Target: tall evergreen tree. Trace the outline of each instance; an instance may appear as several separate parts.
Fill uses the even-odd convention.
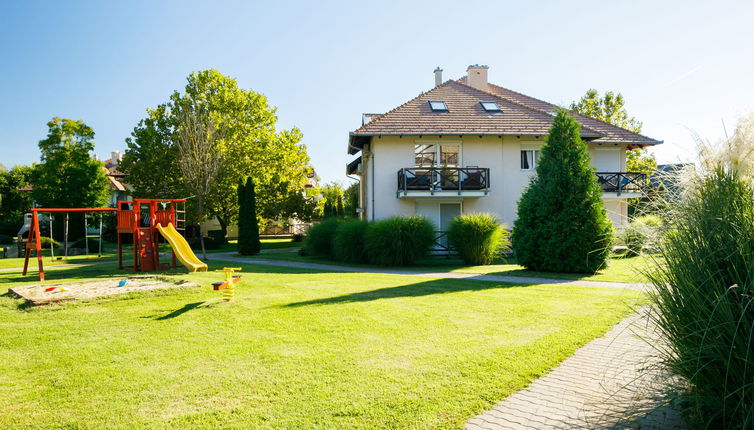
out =
[[[239,230],[238,247],[239,254],[244,255],[253,255],[259,253],[261,249],[261,245],[259,235],[259,229],[256,211],[256,196],[253,178],[247,177],[245,185],[241,179],[238,186],[239,221],[238,226]]]
[[[586,144],[580,139],[578,123],[565,111],[560,111],[556,116],[536,166],[536,174],[522,196],[518,204],[518,217],[514,224],[513,237],[513,246],[518,263],[530,269],[541,271],[592,273],[604,267],[611,248],[612,224],[607,218],[601,197],[601,189],[597,183],[594,170],[591,166]]]

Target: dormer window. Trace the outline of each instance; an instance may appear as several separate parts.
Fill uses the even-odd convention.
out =
[[[490,112],[493,113],[502,111],[496,102],[486,101],[482,101],[484,102],[480,102],[481,105],[486,112]]]
[[[448,108],[445,102],[443,101],[429,101],[429,105],[431,110],[434,112],[448,112]]]

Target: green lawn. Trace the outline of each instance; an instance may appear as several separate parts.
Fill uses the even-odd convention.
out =
[[[643,271],[649,268],[652,256],[639,256],[628,258],[616,258],[610,259],[608,267],[592,275],[586,274],[543,272],[530,271],[519,265],[515,264],[515,258],[510,258],[505,261],[499,260],[495,264],[483,266],[467,266],[459,259],[430,258],[419,261],[416,266],[406,268],[406,269],[425,270],[482,274],[492,274],[525,277],[535,277],[555,279],[624,282],[644,282]],[[315,257],[303,257],[294,252],[281,252],[262,253],[253,257],[256,258],[297,262],[295,261],[337,265],[343,265],[357,267],[371,267],[367,265],[358,265],[342,263]]]
[[[591,339],[603,333],[646,299],[630,290],[542,285],[529,286],[465,280],[442,280],[392,275],[326,272],[240,264],[245,271],[234,302],[225,303],[208,285],[222,276],[217,273],[186,274],[177,268],[167,275],[199,281],[203,287],[138,294],[90,302],[30,308],[7,295],[0,298],[0,428],[41,427],[86,428],[460,428],[463,422],[546,372]],[[125,276],[110,263],[86,267],[49,269],[49,280]],[[0,272],[0,293],[10,286],[34,281],[34,276],[23,278],[17,273]],[[210,268],[238,264],[213,261]]]

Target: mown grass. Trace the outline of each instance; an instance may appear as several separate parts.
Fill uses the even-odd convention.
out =
[[[482,274],[493,274],[498,275],[555,279],[600,281],[619,282],[646,282],[644,274],[650,263],[650,256],[644,255],[635,257],[610,259],[608,267],[592,275],[586,274],[546,272],[531,271],[515,263],[515,257],[505,260],[497,259],[492,265],[472,266],[465,265],[461,259],[427,258],[418,261],[416,265],[404,267],[408,270],[424,270]],[[336,265],[345,265],[357,267],[375,267],[370,265],[348,264],[317,257],[310,257],[300,256],[295,252],[273,252],[253,256],[256,258],[296,262],[306,262]]]
[[[546,372],[594,337],[598,337],[645,299],[639,293],[627,290],[572,287],[552,285],[528,286],[466,280],[443,280],[394,275],[322,272],[240,264],[245,270],[234,301],[225,303],[208,285],[222,276],[215,272],[188,274],[178,268],[165,274],[201,282],[202,287],[142,293],[90,302],[31,308],[8,296],[0,297],[0,428],[48,427],[87,428],[460,428],[463,422]],[[110,277],[114,282],[124,276],[112,263],[74,268],[52,268],[46,273],[51,281]],[[0,293],[10,286],[35,281],[34,277],[0,272]],[[239,263],[212,262],[210,269]]]

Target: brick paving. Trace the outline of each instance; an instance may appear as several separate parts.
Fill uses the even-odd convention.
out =
[[[671,379],[668,374],[660,369],[653,347],[646,340],[658,341],[657,334],[646,325],[645,308],[623,320],[602,337],[594,340],[580,349],[546,375],[536,380],[528,387],[511,395],[487,411],[469,420],[464,427],[468,430],[551,429],[686,429],[683,421],[674,409],[666,404],[664,390]]]

